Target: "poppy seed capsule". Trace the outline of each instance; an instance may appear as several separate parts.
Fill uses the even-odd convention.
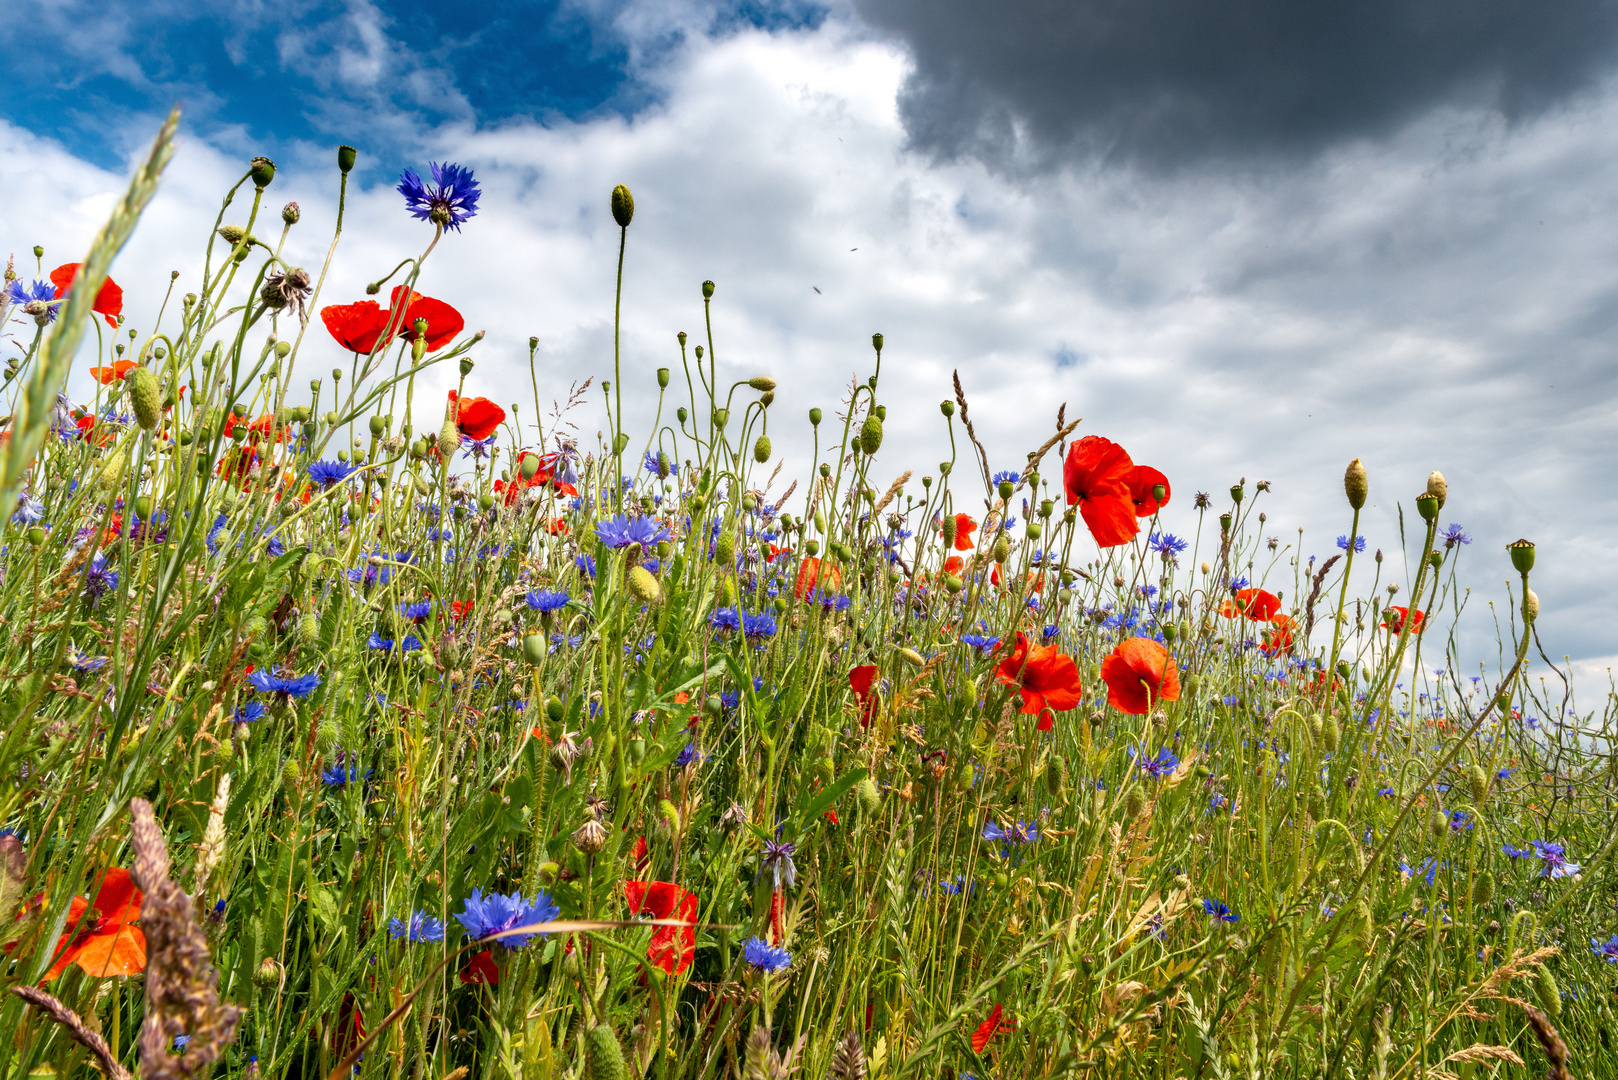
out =
[[[859,433],[859,447],[867,456],[874,455],[880,447],[883,439],[883,430],[882,421],[874,412],[867,415]]]
[[[1535,562],[1535,546],[1532,542],[1525,539],[1520,539],[1508,545],[1508,551],[1513,567],[1521,574],[1526,575],[1533,569]]]
[[[155,376],[149,368],[137,367],[126,377],[126,384],[136,421],[143,430],[151,431],[161,422],[162,414],[161,394]]]
[[[656,372],[656,378],[660,389],[666,389],[670,381],[670,369],[663,367],[659,367]]]
[[[955,403],[947,399],[940,402],[940,408],[942,415],[948,418],[953,416],[955,409]]]
[[[357,156],[357,149],[346,144],[338,146],[337,155],[338,165],[341,173],[345,175],[349,173],[356,164]]]
[[[1431,522],[1437,518],[1440,506],[1439,501],[1435,496],[1424,492],[1415,499],[1418,511],[1423,520]]]
[[[260,156],[252,159],[250,163],[250,174],[256,187],[262,189],[266,187],[273,181],[276,171],[276,165],[267,157]]]
[[[1358,510],[1364,507],[1368,494],[1368,478],[1366,470],[1359,458],[1355,458],[1348,467],[1345,473],[1344,484],[1346,496],[1352,509]]]
[[[715,283],[711,280],[705,280],[702,284],[701,289],[704,300],[711,299],[714,294],[715,288]],[[701,356],[700,350],[702,346],[698,346],[699,351],[697,356]]]
[[[612,190],[610,203],[612,215],[616,223],[625,229],[631,223],[634,212],[634,200],[627,186],[619,184]]]

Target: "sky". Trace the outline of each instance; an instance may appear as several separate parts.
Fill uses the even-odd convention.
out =
[[[1402,569],[1398,520],[1435,468],[1450,481],[1443,521],[1466,528],[1460,575],[1471,588],[1458,639],[1468,661],[1494,661],[1494,619],[1511,573],[1503,545],[1521,536],[1536,542],[1541,645],[1553,660],[1566,656],[1591,707],[1618,657],[1618,369],[1613,365],[1618,296],[1618,6],[1583,0],[1532,10],[1504,1],[1383,0],[1328,9],[1280,0],[1080,0],[1004,5],[939,0],[407,3],[18,0],[0,27],[0,248],[32,274],[34,244],[47,247],[44,269],[81,256],[170,105],[183,107],[182,144],[160,194],[115,268],[132,326],[151,326],[175,269],[193,286],[220,197],[258,153],[280,166],[266,197],[303,207],[285,253],[311,269],[324,261],[336,212],[335,145],[359,147],[341,240],[320,303],[344,302],[431,237],[392,191],[400,170],[449,160],[473,167],[485,191],[478,215],[434,250],[419,284],[485,331],[473,387],[533,413],[527,339],[540,339],[534,373],[545,406],[586,376],[609,377],[616,240],[607,195],[621,181],[636,195],[624,281],[624,386],[631,430],[647,431],[657,405],[655,367],[680,367],[675,331],[702,331],[701,280],[715,280],[714,329],[722,375],[780,379],[770,430],[778,453],[803,472],[810,457],[808,405],[834,410],[851,377],[871,370],[870,333],[885,334],[881,395],[890,411],[878,472],[936,473],[949,441],[938,407],[958,370],[993,468],[1013,468],[1054,429],[1057,405],[1172,479],[1166,529],[1194,532],[1193,493],[1268,480],[1265,530],[1293,554],[1327,556],[1350,527],[1340,479],[1350,458],[1365,460],[1372,490],[1361,532]],[[299,362],[317,373],[344,356],[313,322]]]

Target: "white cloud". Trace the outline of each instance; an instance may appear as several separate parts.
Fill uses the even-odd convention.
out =
[[[1374,492],[1362,531],[1400,567],[1395,499],[1409,505],[1432,467],[1446,471],[1452,495],[1443,519],[1463,521],[1478,541],[1461,560],[1473,612],[1504,596],[1504,543],[1522,533],[1537,541],[1546,649],[1585,658],[1614,652],[1618,502],[1608,475],[1618,438],[1611,327],[1618,312],[1618,207],[1605,179],[1618,163],[1618,95],[1609,92],[1526,126],[1506,128],[1473,114],[1433,115],[1388,143],[1345,146],[1304,171],[1159,180],[1110,171],[1071,172],[1019,185],[968,164],[936,166],[907,152],[895,102],[907,59],[836,20],[812,32],[689,40],[652,72],[663,101],[634,117],[477,130],[454,124],[431,134],[433,156],[475,165],[486,192],[481,214],[433,252],[421,284],[488,331],[473,384],[503,402],[528,401],[527,337],[538,335],[540,392],[546,403],[576,377],[611,375],[611,299],[618,240],[606,208],[612,184],[627,182],[638,200],[625,273],[625,385],[638,431],[651,421],[654,367],[679,367],[674,331],[702,332],[699,282],[716,279],[715,332],[723,381],[766,372],[782,381],[770,431],[778,452],[807,461],[807,406],[833,409],[851,375],[870,371],[870,332],[885,333],[882,396],[891,409],[881,471],[934,472],[949,443],[937,406],[958,367],[994,468],[1012,467],[1052,429],[1058,403],[1174,480],[1169,529],[1194,529],[1193,491],[1223,492],[1240,477],[1272,480],[1267,530],[1323,557],[1349,525],[1339,480],[1350,457],[1366,459]],[[150,319],[174,266],[193,286],[209,210],[241,165],[192,142],[119,267],[137,327]],[[0,128],[8,170],[0,176],[0,199],[33,198],[40,209],[3,227],[10,248],[78,252],[95,229],[85,201],[122,183],[13,128]],[[356,193],[323,303],[359,299],[365,281],[424,245],[428,228],[407,218],[389,188]],[[304,206],[288,254],[310,268],[322,261],[334,210],[330,153],[321,149],[285,163],[271,194]],[[312,376],[340,358],[317,327],[302,359]],[[1462,640],[1468,657],[1489,656],[1487,618],[1476,618]]]

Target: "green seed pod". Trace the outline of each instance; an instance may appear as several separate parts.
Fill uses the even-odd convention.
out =
[[[1489,903],[1495,895],[1495,880],[1491,872],[1486,871],[1479,875],[1474,884],[1473,895],[1474,903],[1480,905]]]
[[[771,444],[768,436],[761,434],[756,440],[753,453],[756,462],[760,463],[764,463],[768,461],[771,453]]]
[[[603,1023],[592,1029],[586,1038],[584,1080],[626,1080],[626,1068],[620,1045],[610,1025]],[[615,189],[615,218],[617,217],[616,190],[623,190],[627,198],[627,189]],[[627,216],[619,222],[627,227],[628,221]]]
[[[1436,812],[1430,817],[1429,828],[1434,838],[1441,839],[1446,835],[1449,829],[1449,817],[1442,812]]]
[[[452,418],[446,418],[438,435],[437,446],[440,453],[447,461],[452,453],[460,446],[460,432],[456,421]]]
[[[729,529],[724,529],[717,538],[715,544],[715,560],[725,566],[733,565],[735,558],[735,536]]]
[[[1364,507],[1368,494],[1368,478],[1367,473],[1360,459],[1356,458],[1351,462],[1346,471],[1344,480],[1345,492],[1351,508],[1358,510]]]
[[[161,396],[156,377],[149,368],[137,367],[128,374],[125,381],[132,407],[138,424],[143,430],[150,431],[156,428],[162,419],[162,407]]]
[[[1535,561],[1535,546],[1532,542],[1525,539],[1520,539],[1508,545],[1508,552],[1514,568],[1521,574],[1525,575],[1532,571]]]
[[[295,789],[300,785],[302,776],[300,764],[296,757],[288,757],[281,767],[281,781],[283,788],[289,791]]]
[[[708,716],[716,718],[722,716],[724,707],[721,697],[717,695],[709,695],[704,702],[704,711]]]
[[[1042,533],[1042,527],[1039,522],[1029,521],[1025,525],[1026,535],[1031,539],[1038,539]]]
[[[260,189],[267,187],[273,180],[276,172],[275,163],[266,157],[259,156],[252,159],[250,163],[250,173],[255,186]]]
[[[1059,754],[1052,754],[1047,763],[1044,775],[1044,781],[1047,792],[1054,798],[1060,798],[1065,787],[1066,775],[1065,758]]]
[[[1416,498],[1417,510],[1424,521],[1434,521],[1439,513],[1439,503],[1436,497],[1424,493]]]
[[[725,426],[728,420],[728,409],[722,408],[716,408],[712,410],[713,423],[715,427],[722,430]]]
[[[30,545],[37,548],[42,545],[47,536],[46,530],[38,526],[34,526],[27,531],[27,539]]]
[[[925,665],[926,662],[919,652],[910,648],[901,648],[899,651],[900,656],[907,663],[913,667],[919,668]]]
[[[547,653],[547,644],[543,634],[535,633],[524,636],[522,645],[524,657],[528,663],[537,666],[543,661]]]
[[[245,229],[241,226],[227,223],[217,228],[217,235],[227,243],[234,246],[240,243],[246,235]]]
[[[630,569],[627,576],[627,583],[629,590],[637,599],[646,604],[656,604],[661,598],[662,594],[658,579],[643,566],[637,565]]]
[[[561,721],[564,714],[564,704],[558,696],[550,695],[545,704],[546,717],[553,723]]]
[[[1489,785],[1488,776],[1481,766],[1474,764],[1469,771],[1469,786],[1474,805],[1480,806],[1486,801]]]
[[[883,427],[881,419],[873,413],[867,416],[860,430],[859,437],[859,447],[867,456],[874,455],[880,447],[883,439]]]
[[[1335,753],[1340,745],[1341,737],[1341,729],[1339,723],[1335,717],[1328,717],[1322,724],[1321,734],[1323,746],[1327,752]]]
[[[861,810],[868,815],[873,815],[879,811],[881,803],[881,794],[876,782],[867,776],[856,785],[856,797]]]
[[[666,389],[670,381],[670,369],[666,367],[661,367],[656,370],[656,378],[660,389]]]
[[[992,552],[994,561],[1003,564],[1008,561],[1010,554],[1010,545],[1009,538],[1003,533],[996,539]]]
[[[355,165],[357,157],[357,149],[348,145],[340,145],[337,152],[337,158],[340,171],[345,175],[349,173]]]
[[[947,591],[953,595],[958,594],[965,588],[965,582],[958,576],[951,574],[945,574],[943,579]]]
[[[320,634],[320,620],[317,613],[311,612],[301,616],[296,627],[296,637],[300,644],[307,646],[312,646],[318,641]]]
[[[1544,964],[1538,966],[1536,978],[1536,994],[1544,1011],[1552,1018],[1558,1018],[1561,1012],[1561,997],[1557,983],[1553,975]]]
[[[821,408],[814,407],[809,410],[809,418],[812,425],[818,427],[823,415]]]
[[[1130,788],[1126,794],[1124,802],[1125,820],[1131,821],[1138,817],[1144,810],[1148,801],[1146,793],[1139,785]]]
[[[634,200],[627,186],[619,184],[612,190],[610,202],[612,215],[616,223],[625,229],[631,223],[634,212]]]

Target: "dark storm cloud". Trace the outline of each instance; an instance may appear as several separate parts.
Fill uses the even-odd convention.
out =
[[[901,96],[901,110],[913,143],[942,156],[974,155],[1001,164],[1076,155],[1170,167],[1198,161],[1305,156],[1346,138],[1380,135],[1437,106],[1485,107],[1516,120],[1542,111],[1606,73],[1618,55],[1618,4],[1605,0],[1531,4],[1508,0],[1368,0],[1351,4],[1296,0],[1046,0],[1030,3],[985,3],[980,0],[855,0],[867,22],[906,41],[916,65]]]

